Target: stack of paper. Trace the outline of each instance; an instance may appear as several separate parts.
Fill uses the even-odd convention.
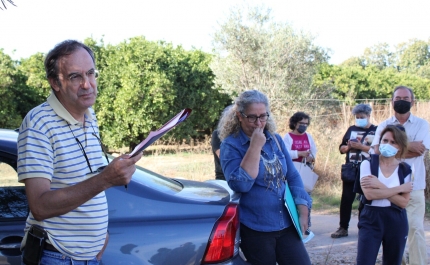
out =
[[[179,124],[188,118],[192,111],[191,109],[187,108],[180,112],[169,121],[157,130],[155,131],[151,131],[146,139],[145,139],[135,147],[133,151],[130,154],[131,158],[132,157],[146,149],[149,146],[157,140],[166,133]]]

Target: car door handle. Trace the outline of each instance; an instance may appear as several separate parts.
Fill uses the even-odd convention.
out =
[[[22,236],[6,236],[0,240],[0,250],[20,250],[21,244],[21,242],[23,238]]]
[[[14,243],[11,243],[7,244],[0,244],[0,250],[16,249],[19,249],[21,245],[21,244]]]

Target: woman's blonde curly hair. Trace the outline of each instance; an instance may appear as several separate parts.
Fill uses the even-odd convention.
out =
[[[218,124],[217,131],[218,129],[218,135],[221,141],[222,141],[230,135],[234,133],[236,136],[240,129],[240,122],[236,114],[242,112],[242,113],[246,112],[248,106],[254,103],[262,103],[266,106],[266,110],[269,115],[268,119],[266,122],[265,129],[272,133],[276,132],[276,125],[270,111],[270,105],[267,97],[261,92],[257,90],[248,90],[239,95],[235,100],[235,102],[230,108],[226,109],[221,118]]]

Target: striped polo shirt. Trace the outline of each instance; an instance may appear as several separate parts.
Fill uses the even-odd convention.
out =
[[[52,92],[46,102],[32,109],[24,119],[19,130],[18,145],[18,178],[20,182],[28,178],[45,178],[51,180],[51,191],[72,186],[93,176],[89,167],[94,171],[104,165],[103,154],[99,141],[94,135],[100,136],[93,108],[89,108],[85,115],[85,123],[78,122],[63,106]],[[28,216],[25,231],[33,224],[37,224],[45,228],[48,234],[49,241],[63,254],[77,260],[88,260],[94,258],[101,250],[105,241],[108,222],[108,212],[105,192],[102,192],[74,210],[63,215],[46,219],[40,222],[35,220],[31,212]],[[84,151],[88,159],[88,164],[84,155]],[[76,137],[79,141],[81,146],[77,143]]]

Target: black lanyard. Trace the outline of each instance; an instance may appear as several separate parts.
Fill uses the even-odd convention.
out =
[[[84,156],[91,173],[94,173],[101,172],[101,171],[104,167],[97,169],[96,172],[93,172],[87,155],[84,147],[77,137],[76,137],[71,129],[69,122],[68,125],[71,132],[79,146]],[[107,161],[109,164],[109,160],[102,143],[100,139],[95,132],[91,122],[91,127],[93,131],[92,135],[97,139],[99,143]],[[85,143],[87,147],[87,134],[85,130],[84,129],[85,137]]]

